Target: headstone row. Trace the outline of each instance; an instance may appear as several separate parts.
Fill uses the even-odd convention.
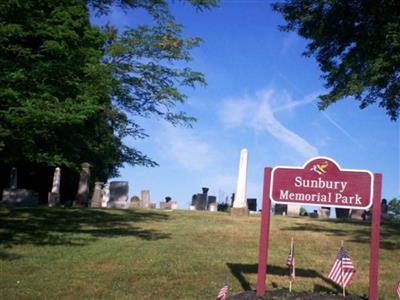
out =
[[[205,187],[202,188],[202,193],[198,193],[193,195],[190,207],[190,210],[205,210],[216,211],[217,207],[216,196],[210,195],[208,195],[209,188]]]
[[[34,206],[38,205],[38,193],[32,190],[18,188],[18,175],[17,168],[13,167],[10,173],[10,187],[3,189],[2,200],[3,203],[11,205],[24,206]]]

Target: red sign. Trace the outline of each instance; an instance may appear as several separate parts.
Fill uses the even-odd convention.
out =
[[[339,165],[332,159],[325,157],[316,157],[305,163],[303,167],[293,167],[279,166],[272,169],[270,196],[271,200],[277,203],[317,206],[336,207],[359,209],[367,209],[372,205],[373,193],[373,174],[365,170],[359,170],[341,169]]]

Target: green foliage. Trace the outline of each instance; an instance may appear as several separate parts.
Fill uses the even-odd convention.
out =
[[[299,215],[302,216],[307,216],[308,215],[307,211],[304,207],[300,207],[300,210]]]
[[[394,198],[388,203],[389,211],[390,211],[394,213],[396,215],[400,215],[400,199]]]
[[[333,103],[346,97],[353,97],[360,102],[360,107],[364,108],[370,104],[377,102],[385,109],[392,120],[396,120],[399,116],[400,102],[400,2],[391,0],[377,1],[368,1],[358,0],[344,1],[336,0],[332,1],[322,0],[287,0],[273,4],[273,9],[281,13],[287,22],[281,29],[288,31],[296,31],[301,36],[309,40],[308,49],[304,54],[308,56],[315,55],[323,74],[326,83],[326,87],[330,89],[327,94],[320,96],[319,109],[325,109]]]
[[[125,137],[142,138],[147,136],[136,120],[141,117],[158,117],[174,124],[189,125],[194,119],[183,112],[175,111],[176,104],[184,102],[186,96],[178,89],[183,86],[194,87],[199,83],[205,84],[203,75],[188,68],[175,68],[174,63],[189,62],[191,49],[199,44],[199,38],[182,38],[182,29],[170,13],[167,1],[144,0],[140,1],[116,1],[106,0],[84,1],[80,0],[60,1],[7,0],[0,3],[0,123],[0,158],[3,163],[15,165],[28,165],[62,166],[77,170],[81,162],[89,162],[93,167],[93,174],[96,179],[103,180],[116,175],[119,167],[126,163],[133,165],[156,166],[156,163],[136,149],[123,143]],[[109,14],[114,4],[126,9],[144,8],[153,18],[154,25],[139,26],[135,28],[127,28],[121,33],[110,24],[101,29],[89,23],[89,6],[98,14]],[[216,5],[214,0],[207,1],[188,1],[197,9],[209,8]]]
[[[103,112],[108,92],[106,85],[97,84],[108,79],[107,69],[98,63],[102,56],[101,48],[105,40],[98,29],[90,26],[85,4],[80,1],[59,2],[47,1],[7,1],[0,4],[0,67],[2,71],[0,77],[0,94],[1,158],[3,163],[19,164],[60,165],[71,167],[79,164],[80,158],[88,149],[83,145],[81,137],[88,138],[91,133],[81,130]]]

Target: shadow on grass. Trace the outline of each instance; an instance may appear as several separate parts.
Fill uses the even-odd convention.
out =
[[[297,223],[293,226],[283,228],[280,230],[291,231],[299,231],[303,232],[307,231],[316,232],[322,232],[331,236],[339,236],[348,237],[350,242],[370,244],[371,240],[370,238],[371,226],[370,222],[366,222],[351,220],[322,220],[320,219],[316,220],[310,219],[310,223],[305,225],[304,223]],[[380,235],[381,239],[380,244],[380,248],[390,250],[400,249],[400,241],[398,237],[400,234],[400,222],[382,222],[381,225]],[[348,225],[354,227],[352,228],[340,227],[339,223],[345,226]],[[330,225],[334,225],[336,227],[330,227]],[[319,222],[314,224],[313,222]]]
[[[0,249],[0,259],[5,260],[19,259],[17,255],[6,253],[5,249],[18,245],[30,244],[37,245],[57,245],[82,246],[101,238],[126,236],[124,237],[135,237],[146,240],[157,240],[170,238],[170,234],[152,229],[145,229],[141,228],[138,223],[167,221],[170,217],[163,213],[148,211],[116,210],[88,209],[69,209],[47,208],[22,208],[0,207],[0,240],[2,249]]]
[[[258,270],[258,264],[242,264],[226,263],[232,273],[237,279],[240,283],[244,291],[248,291],[253,289],[250,284],[246,279],[244,274],[257,274]],[[320,292],[322,291],[327,292],[340,292],[339,286],[337,286],[320,273],[310,269],[296,268],[296,277],[315,278],[319,278],[332,287],[331,289],[315,284],[314,290]],[[268,275],[276,275],[281,276],[288,277],[288,268],[272,265],[267,267],[267,282],[268,280]],[[273,285],[275,283],[271,283],[274,288],[278,287]]]

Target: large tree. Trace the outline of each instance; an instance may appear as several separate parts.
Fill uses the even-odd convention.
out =
[[[176,110],[176,104],[186,100],[180,87],[205,83],[203,75],[187,67],[179,68],[173,64],[190,61],[190,50],[201,41],[197,38],[183,38],[181,25],[177,24],[169,9],[168,1],[159,0],[93,0],[43,1],[27,0],[23,1],[7,0],[0,2],[0,160],[6,164],[23,165],[63,166],[77,170],[81,162],[86,161],[92,164],[96,179],[104,180],[108,177],[116,175],[119,167],[126,163],[134,165],[155,166],[155,162],[133,147],[124,144],[124,137],[142,138],[147,135],[137,122],[138,118],[156,116],[174,124],[189,125],[194,119],[184,113]],[[124,29],[120,32],[110,24],[101,28],[91,25],[89,19],[89,9],[95,14],[108,14],[116,5],[126,10],[140,8],[152,16],[153,24]],[[198,9],[209,8],[217,3],[213,0],[193,0],[189,2]]]
[[[392,120],[398,120],[400,105],[400,1],[394,0],[287,0],[273,3],[273,9],[281,13],[287,23],[280,28],[286,31],[295,31],[309,41],[305,55],[308,56],[315,55],[323,74],[329,93],[320,96],[319,108],[324,109],[336,101],[348,97],[352,97],[360,102],[360,107],[364,108],[370,104],[377,102],[385,109]]]

